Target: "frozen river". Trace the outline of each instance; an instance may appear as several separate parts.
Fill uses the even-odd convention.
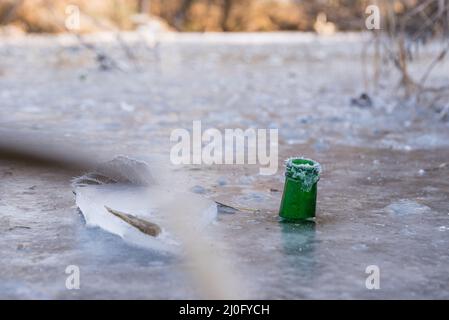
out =
[[[315,224],[281,224],[277,216],[283,185],[283,167],[273,176],[260,176],[254,166],[206,166],[186,167],[194,191],[212,199],[236,206],[258,209],[254,212],[221,213],[212,228],[216,242],[210,245],[232,258],[231,264],[245,280],[244,285],[249,298],[343,298],[449,298],[449,125],[423,106],[402,106],[384,90],[372,95],[373,106],[362,108],[350,104],[350,99],[365,91],[361,54],[364,38],[352,34],[322,39],[310,34],[222,35],[166,35],[156,45],[131,33],[119,42],[107,35],[88,37],[100,57],[70,36],[41,36],[14,39],[0,38],[0,133],[16,131],[41,138],[43,144],[74,142],[87,152],[106,159],[118,153],[136,157],[157,154],[168,158],[170,132],[177,128],[192,129],[192,120],[201,120],[204,128],[279,128],[279,162],[291,156],[301,155],[320,161],[324,171],[318,186],[318,210]],[[75,205],[69,176],[56,168],[52,171],[0,160],[0,298],[41,298],[45,299],[98,298],[198,298],[194,285],[182,266],[186,262],[178,257],[132,246],[98,228],[87,228]],[[67,265],[78,265],[81,272],[81,289],[66,290]],[[380,290],[368,290],[366,267],[376,265],[380,272]],[[447,61],[434,73],[437,78],[447,76],[449,67]]]

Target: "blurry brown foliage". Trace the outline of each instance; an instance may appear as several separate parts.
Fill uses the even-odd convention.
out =
[[[449,0],[0,0],[0,25],[13,24],[28,32],[64,32],[63,22],[66,17],[65,7],[70,4],[79,6],[82,13],[82,32],[95,31],[105,26],[126,30],[134,28],[133,17],[136,13],[145,13],[162,18],[171,26],[180,31],[269,31],[290,30],[313,31],[318,15],[323,16],[339,30],[364,30],[365,8],[370,4],[378,4],[386,21],[385,26],[389,31],[402,29],[409,33],[415,33],[419,30],[421,39],[436,31],[447,30],[447,18],[431,21],[436,11],[441,15],[448,14],[442,9]],[[422,29],[423,25],[430,27]]]
[[[98,29],[98,20],[103,24],[122,29],[129,29],[133,27],[133,14],[140,12],[158,16],[167,21],[169,25],[180,31],[268,31],[291,30],[312,31],[317,16],[320,12],[326,14],[327,18],[337,26],[339,30],[359,30],[363,27],[364,7],[367,1],[361,0],[0,0],[0,24],[13,24],[28,32],[61,32],[65,30],[61,24],[66,15],[65,8],[68,4],[78,5],[83,15],[82,32],[94,31]],[[97,23],[89,20],[88,17],[93,17]]]

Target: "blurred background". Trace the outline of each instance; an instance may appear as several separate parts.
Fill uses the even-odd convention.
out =
[[[402,27],[408,30],[419,29],[430,24],[435,27],[435,31],[442,31],[447,25],[447,0],[394,0],[390,1],[382,0],[373,1],[365,0],[200,0],[62,0],[1,0],[0,5],[0,25],[12,25],[25,32],[64,32],[64,27],[57,22],[65,19],[67,5],[75,5],[80,8],[83,21],[81,31],[88,32],[101,30],[101,26],[129,30],[136,27],[136,14],[146,14],[155,17],[169,30],[202,32],[207,31],[315,31],[320,32],[327,21],[334,31],[358,31],[365,30],[365,10],[368,5],[378,5],[383,16],[389,18],[389,23],[392,23],[393,16],[408,18]]]
[[[400,83],[407,96],[423,86],[433,68],[446,57],[449,29],[449,4],[447,0],[315,0],[164,0],[92,0],[55,1],[49,0],[0,0],[0,34],[7,36],[16,36],[26,33],[56,33],[71,32],[79,35],[93,32],[138,30],[144,28],[152,34],[156,32],[257,32],[294,31],[313,32],[319,35],[329,36],[341,32],[363,32],[370,31],[373,40],[367,47],[374,44],[375,53],[370,58],[374,76],[368,80],[378,83],[381,76],[382,65],[391,62],[401,75]],[[442,47],[435,53],[435,60],[418,80],[412,78],[408,65],[417,53],[419,48],[432,39],[437,39]]]

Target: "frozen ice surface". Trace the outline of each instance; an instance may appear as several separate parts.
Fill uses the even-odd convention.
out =
[[[38,36],[0,41],[0,130],[14,129],[47,136],[45,143],[63,143],[69,139],[80,141],[86,151],[97,155],[124,154],[135,157],[159,154],[168,161],[170,131],[175,128],[191,129],[193,120],[201,119],[203,128],[268,128],[275,125],[279,127],[279,164],[288,157],[300,155],[317,160],[324,168],[318,187],[318,208],[316,225],[280,224],[277,215],[283,184],[283,169],[273,176],[259,176],[257,166],[203,166],[182,168],[191,178],[189,188],[199,185],[208,190],[207,195],[220,202],[253,210],[219,215],[218,222],[210,226],[217,242],[211,243],[217,254],[226,253],[233,257],[232,264],[245,279],[251,298],[449,298],[449,233],[441,229],[449,225],[449,166],[449,130],[447,122],[436,121],[430,109],[417,106],[418,113],[399,105],[384,91],[373,96],[374,107],[361,109],[350,105],[350,99],[365,91],[360,56],[362,44],[358,35],[341,35],[329,38],[287,33],[279,35],[267,34],[251,38],[246,35],[167,35],[154,50],[132,38],[128,39],[138,59],[136,69],[132,63],[127,71],[99,71],[91,52],[83,50],[72,37]],[[183,259],[130,244],[99,228],[86,228],[84,219],[77,209],[70,184],[71,177],[58,170],[39,169],[2,161],[0,165],[0,298],[194,298],[198,296],[192,281],[182,267],[187,263]],[[88,36],[116,60],[127,61],[124,53],[111,36]],[[67,290],[65,268],[73,263],[81,269],[81,290]],[[381,290],[366,290],[367,265],[379,265]],[[435,77],[447,78],[447,62],[435,69]],[[426,67],[431,59],[424,50],[416,63]],[[216,183],[224,177],[226,184]]]

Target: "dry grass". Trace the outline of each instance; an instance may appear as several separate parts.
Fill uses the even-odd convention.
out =
[[[449,49],[449,0],[425,0],[421,1],[411,0],[396,1],[378,0],[377,3],[381,9],[382,17],[382,29],[376,33],[375,50],[375,83],[382,77],[382,72],[386,69],[386,63],[390,62],[400,75],[399,88],[403,89],[404,98],[418,97],[428,93],[436,93],[449,89],[447,85],[437,87],[428,85],[432,72],[445,58]],[[441,45],[440,51],[434,54],[434,58],[421,75],[411,76],[410,69],[421,46],[426,44],[431,40],[438,40]]]

